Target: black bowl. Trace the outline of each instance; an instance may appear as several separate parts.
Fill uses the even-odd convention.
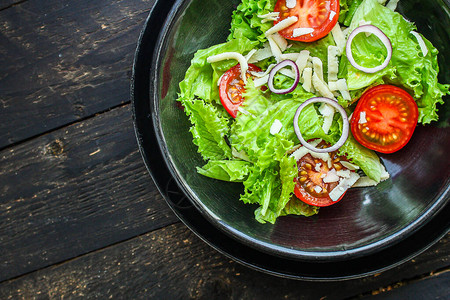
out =
[[[449,162],[445,150],[450,140],[450,130],[434,126],[419,127],[410,143],[397,154],[381,156],[392,178],[377,187],[350,191],[343,201],[329,208],[321,209],[319,215],[310,218],[298,217],[281,217],[275,225],[260,224],[254,220],[253,213],[255,208],[237,201],[243,188],[238,184],[221,182],[198,175],[194,168],[203,164],[192,142],[192,137],[188,130],[190,126],[186,117],[175,101],[179,82],[183,79],[184,74],[195,51],[224,41],[227,35],[231,13],[237,2],[195,1],[158,2],[151,14],[147,28],[143,33],[137,55],[134,73],[133,97],[137,135],[145,160],[154,174],[154,179],[177,213],[183,217],[179,207],[171,200],[178,197],[182,200],[185,194],[207,221],[233,241],[264,255],[306,263],[319,262],[342,262],[371,256],[393,247],[415,234],[446,206],[449,196]],[[448,37],[449,19],[448,6],[440,1],[409,1],[400,6],[400,10],[407,18],[416,22],[421,32],[441,51],[440,60],[441,67],[446,65],[446,52],[450,45]],[[176,182],[175,193],[171,195],[162,182]],[[150,78],[149,93],[135,83]],[[441,82],[450,82],[449,70],[441,71]],[[447,221],[438,236],[449,230]],[[160,146],[159,151],[155,149],[155,141]],[[153,30],[159,32],[158,40]],[[435,19],[428,17],[434,15]]]

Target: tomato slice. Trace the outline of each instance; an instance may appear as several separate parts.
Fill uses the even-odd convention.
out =
[[[340,9],[339,0],[296,0],[294,8],[288,8],[286,4],[289,1],[283,0],[278,0],[274,8],[274,12],[279,12],[279,18],[273,23],[275,24],[289,17],[294,16],[298,17],[298,21],[287,28],[278,32],[287,39],[305,42],[312,42],[324,37],[331,31],[338,21]],[[315,30],[312,33],[298,36],[295,36],[294,28],[311,28]]]
[[[362,95],[357,104],[351,120],[351,131],[356,140],[362,145],[370,149],[383,153],[392,153],[397,151],[404,147],[410,139],[414,131],[418,121],[418,107],[412,96],[401,88],[390,85],[379,85],[368,90]]]
[[[297,198],[306,203],[315,206],[321,206],[319,207],[329,206],[336,203],[342,199],[345,193],[336,201],[333,201],[329,196],[329,192],[333,190],[339,183],[339,181],[326,183],[323,180],[330,170],[328,163],[320,159],[312,157],[312,155],[308,153],[299,160],[297,161],[298,171],[298,177],[294,179],[296,185],[294,191]],[[339,156],[337,151],[329,153],[331,159],[332,165],[331,169],[335,169],[337,171],[344,171],[349,170],[340,163],[342,161],[348,161],[345,156]],[[328,147],[331,145],[322,142],[317,147]]]
[[[244,83],[241,77],[241,68],[239,63],[224,73],[220,80],[219,87],[219,93],[221,102],[224,107],[231,116],[235,118],[239,107],[243,102],[243,95],[242,95],[245,91],[244,87]],[[253,64],[249,64],[248,69],[246,74],[247,78],[252,76],[250,72],[261,72],[262,70]]]

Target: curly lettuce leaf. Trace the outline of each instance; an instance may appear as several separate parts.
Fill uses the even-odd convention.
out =
[[[257,16],[273,12],[276,0],[243,0],[237,7],[232,16],[231,28],[231,32],[228,38],[230,40],[234,38],[246,37],[248,40],[257,41],[261,43],[267,40],[264,33],[273,26],[273,22],[267,22],[263,23],[261,18]]]
[[[229,131],[228,120],[225,118],[220,116],[217,111],[216,107],[201,100],[184,100],[183,103],[185,111],[193,125],[190,130],[193,136],[193,143],[198,146],[198,151],[204,160],[213,159],[217,160],[231,158],[232,151],[226,142],[225,137]]]
[[[211,64],[207,62],[207,57],[227,52],[236,52],[244,54],[256,47],[258,43],[250,40],[244,37],[239,37],[241,38],[231,40],[225,43],[219,44],[206,49],[198,50],[191,61],[191,65],[187,71],[184,80],[179,84],[180,88],[179,100],[187,99],[191,100],[197,97],[202,99],[207,102],[216,101],[216,103],[220,103],[218,94],[217,81],[224,72],[238,63],[234,60],[225,60]]]
[[[402,86],[411,92],[415,99],[419,108],[419,122],[425,124],[438,119],[437,106],[445,101],[441,98],[449,92],[449,85],[443,85],[438,83],[437,75],[439,70],[437,62],[438,50],[428,41],[424,39],[429,51],[424,57],[416,39],[410,32],[416,29],[414,24],[406,20],[399,14],[379,4],[377,0],[364,0],[359,6],[354,15],[350,27],[350,31],[356,28],[362,20],[369,22],[382,30],[391,40],[393,51],[392,58],[387,67],[381,71],[371,74],[361,72],[350,65],[345,57],[340,60],[346,70],[342,72],[347,74],[347,83],[350,90],[358,90],[380,81]],[[381,64],[386,55],[386,50],[380,40],[373,35],[366,37],[363,33],[354,38],[352,46],[352,52],[356,61],[367,67],[373,67]]]

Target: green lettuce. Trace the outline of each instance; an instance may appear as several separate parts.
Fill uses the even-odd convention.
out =
[[[183,103],[185,111],[193,125],[190,130],[193,136],[193,143],[198,146],[198,152],[200,153],[204,160],[213,159],[217,160],[229,158],[233,155],[231,149],[226,142],[225,137],[229,131],[228,120],[217,113],[216,107],[201,100],[184,100]]]
[[[238,160],[211,160],[201,168],[197,167],[198,173],[203,175],[209,177],[220,180],[234,182],[241,182],[245,180],[251,167],[251,163],[246,161]]]
[[[185,99],[191,100],[197,97],[206,101],[220,103],[217,86],[217,81],[223,73],[238,63],[234,60],[225,60],[211,64],[207,62],[207,57],[227,52],[237,52],[243,54],[245,54],[255,47],[258,43],[250,40],[244,37],[239,37],[241,38],[231,40],[225,43],[219,44],[206,49],[198,50],[191,61],[191,65],[187,71],[184,80],[179,84],[180,88],[179,100],[182,101]]]
[[[277,0],[243,0],[233,13],[231,25],[231,32],[228,38],[229,41],[235,38],[245,37],[250,40],[257,41],[261,43],[267,40],[264,33],[273,26],[273,22],[268,22],[262,23],[262,19],[257,16],[259,15],[263,15],[273,11],[276,1]]]
[[[360,21],[364,20],[381,29],[391,40],[393,51],[392,59],[386,68],[373,74],[364,73],[351,66],[346,58],[341,59],[342,68],[346,68],[341,73],[346,73],[349,90],[358,90],[377,82],[384,82],[402,86],[411,92],[417,103],[419,110],[419,122],[425,124],[438,120],[437,105],[444,103],[442,97],[449,93],[449,85],[443,85],[438,83],[437,75],[439,70],[437,60],[438,51],[428,40],[424,39],[429,51],[424,58],[416,38],[410,33],[416,29],[414,24],[406,20],[399,14],[379,4],[377,0],[364,0],[359,6],[352,19],[350,26],[350,31],[359,26]],[[352,45],[352,52],[356,61],[367,67],[373,67],[381,64],[386,55],[386,50],[380,40],[373,35],[367,37],[363,34],[356,36]]]

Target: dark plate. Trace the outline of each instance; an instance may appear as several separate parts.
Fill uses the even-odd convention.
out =
[[[160,32],[166,18],[175,1],[158,1],[150,15],[141,36],[135,62],[132,87],[133,109],[136,133],[143,158],[156,184],[168,203],[181,220],[196,234],[217,250],[239,262],[259,270],[292,278],[325,280],[357,277],[381,271],[399,264],[420,253],[448,232],[450,223],[447,219],[450,209],[449,205],[442,205],[433,211],[433,218],[429,218],[427,222],[422,222],[414,232],[402,236],[402,239],[359,257],[351,256],[351,252],[337,261],[328,261],[320,260],[314,261],[302,259],[292,259],[274,252],[262,251],[256,247],[252,247],[222,230],[217,225],[212,225],[203,212],[193,206],[191,200],[187,199],[180,185],[180,180],[174,176],[166,163],[167,154],[161,151],[157,134],[159,129],[155,131],[150,98],[151,83],[155,78],[150,78],[150,70],[153,63],[152,59],[158,40],[156,33]],[[274,229],[282,231],[292,222],[289,218],[281,218]],[[418,147],[422,143],[418,140]]]

